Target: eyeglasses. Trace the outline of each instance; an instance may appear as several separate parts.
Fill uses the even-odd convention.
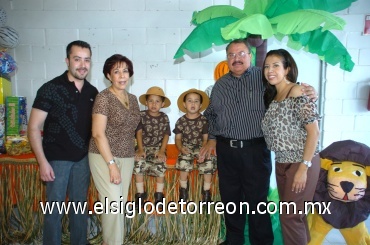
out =
[[[227,58],[230,59],[228,60],[235,59],[237,55],[239,58],[244,58],[247,54],[251,54],[249,53],[247,53],[243,51],[240,52],[236,54],[237,53],[231,53],[227,54]]]

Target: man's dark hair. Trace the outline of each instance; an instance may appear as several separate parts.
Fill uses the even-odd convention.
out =
[[[236,39],[232,41],[227,45],[226,49],[226,53],[228,53],[229,46],[232,44],[237,44],[241,43],[246,44],[244,45],[248,48],[249,54],[251,51],[251,47],[247,40],[248,39]]]
[[[69,54],[70,56],[72,46],[77,46],[83,48],[88,48],[90,52],[90,55],[92,55],[91,46],[87,42],[79,40],[75,40],[77,41],[74,41],[68,44],[66,50],[66,57],[69,58]]]

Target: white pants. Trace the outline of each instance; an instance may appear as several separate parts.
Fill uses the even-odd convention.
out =
[[[90,168],[96,188],[99,193],[100,202],[102,202],[105,210],[106,210],[105,204],[114,201],[118,203],[118,207],[122,207],[124,208],[127,201],[128,192],[131,181],[134,164],[134,158],[115,158],[117,164],[120,170],[122,182],[117,185],[110,182],[109,168],[103,158],[100,154],[89,153],[88,155]],[[124,210],[119,210],[119,212],[113,214],[104,212],[101,217],[102,219],[102,230],[104,242],[110,245],[119,245],[123,244],[124,236]]]

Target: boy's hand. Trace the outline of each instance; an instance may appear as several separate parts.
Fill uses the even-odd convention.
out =
[[[208,140],[207,144],[204,145],[200,150],[198,162],[202,162],[206,159],[210,159],[211,155],[217,155],[216,152],[216,140],[215,140],[211,139],[213,140]]]
[[[185,147],[182,147],[181,152],[183,154],[190,154],[191,153],[189,149]]]
[[[155,156],[156,158],[157,156],[158,160],[163,161],[161,162],[166,162],[166,156],[164,152],[160,151],[156,153]]]
[[[135,154],[135,161],[139,161],[144,158],[146,158],[146,155],[144,151],[142,150],[137,150]]]

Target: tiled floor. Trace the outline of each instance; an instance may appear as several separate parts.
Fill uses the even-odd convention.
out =
[[[334,229],[329,232],[330,233],[326,236],[325,243],[324,241],[323,245],[346,245],[346,243],[344,239],[339,231],[340,230]],[[370,216],[365,222],[367,228],[370,233]]]

